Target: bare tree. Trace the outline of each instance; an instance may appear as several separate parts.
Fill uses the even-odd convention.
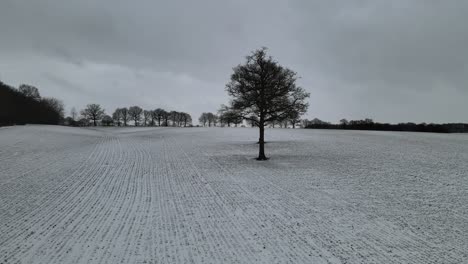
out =
[[[35,86],[25,84],[21,84],[18,89],[21,93],[28,97],[32,98],[36,100],[40,100],[41,98],[38,88],[34,87]]]
[[[123,123],[124,126],[127,126],[128,121],[130,117],[129,115],[129,111],[128,108],[124,107],[125,108],[120,108],[121,116]]]
[[[204,125],[202,126],[206,126],[206,124],[208,121],[208,113],[202,113],[200,117],[199,118],[199,123],[202,124]]]
[[[293,129],[295,129],[296,125],[299,124],[300,124],[300,116],[304,113],[300,113],[296,111],[291,111],[291,112],[287,119],[288,119],[291,124]]]
[[[121,108],[117,108],[112,115],[112,119],[116,122],[118,126],[121,126],[123,117],[122,110]]]
[[[150,118],[151,122],[150,120],[150,125],[153,126],[155,126],[155,120],[157,120],[157,115],[155,111],[156,110],[149,110]]]
[[[283,120],[291,115],[292,111],[302,113],[306,111],[308,107],[306,100],[310,95],[300,87],[296,86],[297,74],[291,70],[280,65],[269,56],[267,56],[266,47],[252,52],[251,56],[247,56],[245,64],[239,65],[235,68],[230,81],[226,86],[227,94],[231,96],[230,109],[237,111],[246,119],[251,120],[255,120],[259,128],[259,151],[258,160],[267,160],[264,148],[264,131],[266,123],[276,120]],[[257,117],[258,121],[252,118]]]
[[[172,111],[168,114],[170,115],[170,119],[172,122],[172,126],[176,126],[179,124],[177,124],[179,116],[179,113],[176,111]]]
[[[187,113],[183,112],[182,114],[181,112],[181,122],[182,122],[184,127],[187,127],[187,125],[191,125],[192,121],[191,115]]]
[[[165,112],[166,111],[160,108],[158,108],[153,111],[153,115],[156,121],[157,119],[158,123],[158,126],[161,126],[161,120],[164,120]]]
[[[162,115],[164,122],[164,126],[167,126],[165,127],[169,126],[170,113],[166,111],[164,111],[163,110]]]
[[[237,112],[230,109],[226,106],[225,105],[221,105],[221,107],[219,111],[218,110],[219,118],[219,122],[228,126],[229,128],[233,123],[237,128],[237,125],[241,123],[243,119],[241,115]]]
[[[215,127],[218,120],[218,117],[214,114],[210,112],[208,112],[207,114],[206,112],[206,117],[208,122],[208,126],[211,127],[212,123]]]
[[[141,120],[141,116],[143,111],[143,109],[138,106],[133,106],[129,108],[128,113],[131,118],[134,122],[135,126],[138,126],[139,121]]]
[[[148,122],[151,118],[151,111],[145,110],[144,109],[143,114],[144,126],[147,126],[148,124]]]
[[[101,120],[104,115],[104,111],[99,104],[88,104],[86,108],[81,111],[81,115],[86,119],[89,119],[93,121],[94,126],[97,126],[97,120]]]

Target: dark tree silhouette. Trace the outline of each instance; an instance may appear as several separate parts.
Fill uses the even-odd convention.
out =
[[[126,126],[127,126],[129,118],[130,118],[129,113],[129,112],[128,108],[125,107],[120,109],[122,121],[123,121],[123,125]]]
[[[23,85],[23,92],[21,92],[15,88],[5,84],[0,81],[0,126],[4,125],[23,124],[29,123],[34,124],[59,124],[63,117],[62,109],[58,108],[56,104],[49,104],[53,101],[47,101],[41,100],[38,90],[35,92],[25,94]],[[36,88],[31,90],[38,89]],[[61,107],[63,107],[62,103]]]
[[[138,126],[140,119],[141,121],[142,112],[143,114],[143,109],[138,106],[133,106],[129,108],[128,113],[131,118],[134,122],[135,126]]]
[[[183,113],[185,112],[181,113],[182,115],[181,120],[183,123],[184,127],[187,127],[187,125],[191,125],[192,121],[191,115],[187,113]]]
[[[18,89],[19,91],[20,92],[27,97],[37,100],[40,100],[41,98],[38,88],[34,87],[35,86],[25,84],[21,84]]]
[[[208,113],[202,113],[200,117],[199,118],[199,123],[203,125],[204,126],[206,126],[206,124],[208,121]]]
[[[172,111],[169,113],[170,119],[172,122],[172,126],[174,127],[178,125],[177,122],[178,124],[179,117],[179,113],[176,111]]]
[[[86,108],[81,111],[81,115],[85,118],[93,121],[94,126],[97,126],[97,120],[101,120],[104,115],[104,111],[99,104],[88,104]]]
[[[305,122],[305,128],[322,129],[334,129],[357,130],[364,130],[387,131],[425,132],[448,133],[459,133],[468,132],[468,124],[460,123],[432,124],[421,123],[419,124],[408,122],[410,123],[402,123],[394,124],[374,122],[373,120],[368,118],[363,120],[351,120],[341,119],[339,124],[333,124],[329,122],[325,122],[315,118],[315,119]]]
[[[118,126],[121,126],[122,122],[122,117],[123,117],[122,113],[122,109],[121,108],[117,108],[113,113],[112,115],[112,119],[113,119],[115,123],[117,123]]]
[[[300,124],[300,116],[304,114],[304,113],[305,112],[301,113],[297,111],[292,111],[288,117],[287,118],[287,119],[291,124],[294,130],[297,124]]]
[[[206,114],[205,118],[206,117],[208,124],[209,127],[211,127],[212,123],[215,127],[216,125],[216,124],[218,117],[214,114],[210,112],[204,114]]]
[[[151,111],[145,110],[144,109],[143,114],[144,126],[147,126],[149,121],[151,120]]]
[[[258,160],[267,160],[264,148],[264,134],[265,124],[277,120],[283,120],[291,115],[292,112],[305,112],[309,106],[306,100],[310,95],[300,87],[296,86],[297,74],[291,70],[280,65],[269,56],[267,56],[266,47],[252,52],[251,56],[247,56],[245,63],[234,68],[234,72],[231,76],[231,80],[226,86],[226,90],[231,98],[230,109],[238,112],[244,119],[251,120],[255,120],[259,128],[259,151]],[[257,117],[258,121],[252,118]]]
[[[149,110],[150,116],[150,120],[151,120],[150,124],[151,126],[155,126],[155,120],[157,120],[157,115],[155,111],[156,110]]]
[[[164,110],[162,113],[162,115],[164,122],[164,126],[168,127],[169,125],[170,113]]]
[[[237,112],[229,109],[227,106],[224,105],[223,104],[218,112],[219,116],[219,121],[220,123],[228,126],[229,128],[233,123],[237,128],[237,125],[241,123],[243,119],[241,115]]]
[[[65,116],[65,107],[62,101],[52,97],[47,97],[45,98],[39,99],[51,108],[54,109],[55,112],[59,114],[59,115],[60,120],[63,120]]]
[[[216,128],[218,121],[219,123],[219,117],[217,115],[213,114],[211,116],[211,120],[213,124],[213,126],[215,126]]]
[[[158,122],[158,126],[161,126],[161,120],[164,120],[165,114],[166,111],[160,108],[158,108],[153,111],[153,114],[155,118]]]

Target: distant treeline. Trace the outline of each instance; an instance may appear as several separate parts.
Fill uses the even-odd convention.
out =
[[[71,116],[66,118],[64,124],[71,126],[96,126],[98,125],[105,126],[164,126],[183,127],[192,126],[192,119],[189,113],[174,111],[169,111],[159,108],[152,110],[145,110],[138,106],[124,107],[115,109],[112,116],[106,114],[104,109],[98,104],[88,104],[85,109],[81,110],[81,118],[73,107],[71,111]]]
[[[29,124],[59,124],[62,122],[64,114],[64,108],[63,104],[60,100],[53,98],[45,98],[41,97],[37,88],[29,85],[22,85],[17,89],[6,84],[0,81],[0,126],[31,123]]]
[[[468,132],[468,124],[460,123],[435,124],[431,123],[430,124],[424,123],[417,124],[415,123],[402,123],[396,124],[382,123],[374,122],[372,119],[356,120],[347,121],[346,119],[342,119],[339,124],[334,124],[327,122],[322,121],[318,119],[311,120],[313,121],[304,120],[304,127],[311,129],[333,129],[356,130],[364,130],[387,131],[396,131],[419,132],[451,133],[459,133]]]

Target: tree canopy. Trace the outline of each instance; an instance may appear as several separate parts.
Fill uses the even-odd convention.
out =
[[[259,128],[259,153],[258,160],[267,160],[264,150],[264,130],[265,124],[269,122],[280,121],[303,114],[307,111],[308,105],[306,100],[310,95],[302,88],[295,84],[298,78],[295,72],[282,66],[270,56],[268,56],[266,47],[253,51],[252,54],[246,57],[246,62],[234,68],[230,81],[226,86],[226,90],[231,99],[228,109],[236,112],[245,119],[255,123]]]
[[[97,124],[97,120],[100,120],[105,115],[105,111],[101,107],[99,104],[88,104],[86,108],[81,111],[81,115],[87,119],[89,119],[93,121],[94,126],[98,125]]]

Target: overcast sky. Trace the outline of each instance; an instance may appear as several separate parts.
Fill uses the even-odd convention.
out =
[[[311,93],[310,106],[307,117],[336,122],[342,118],[355,119],[368,117],[378,121],[391,122],[409,121],[422,122],[468,122],[468,1],[404,0],[366,1],[348,0],[336,1],[234,0],[161,1],[153,0],[0,0],[0,80],[16,87],[23,83],[36,85],[43,96],[52,96],[63,100],[68,110],[73,106],[80,109],[89,103],[100,103],[110,115],[116,107],[138,105],[146,109],[162,108],[188,112],[197,120],[201,112],[209,111],[216,112],[220,104],[228,102],[225,87],[233,67],[242,62],[252,50],[265,46],[276,60],[295,71],[301,76],[298,84]]]

